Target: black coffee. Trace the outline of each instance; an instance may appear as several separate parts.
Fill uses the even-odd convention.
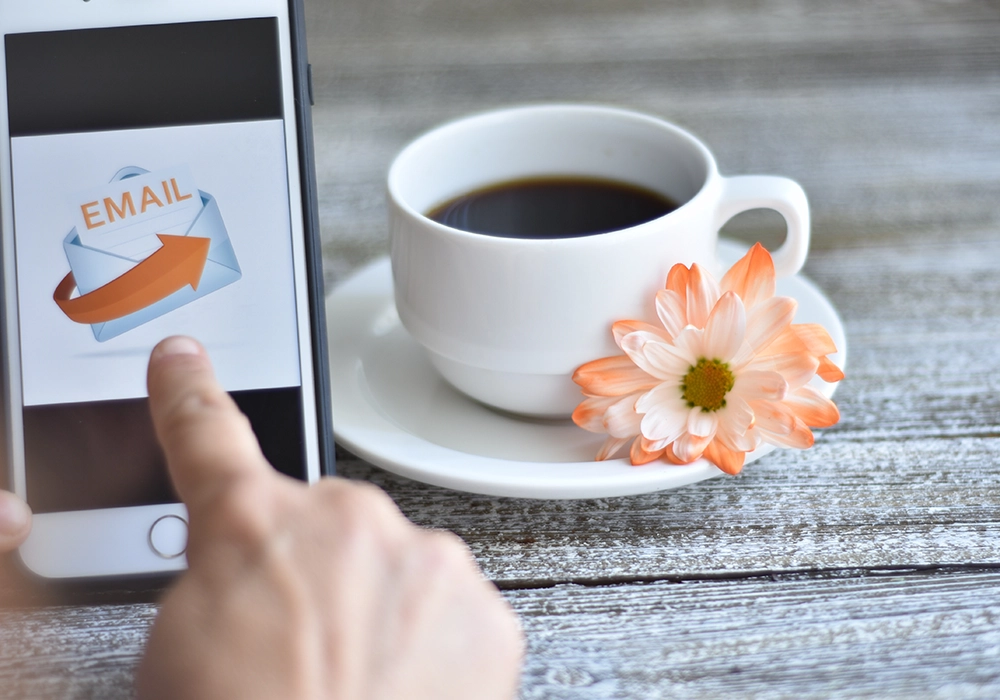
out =
[[[431,219],[451,227],[471,232],[504,237],[549,239],[592,235],[626,228],[655,219],[676,209],[678,205],[663,195],[641,187],[612,180],[580,177],[551,177],[522,179],[497,184],[465,194],[435,208],[426,214]]]

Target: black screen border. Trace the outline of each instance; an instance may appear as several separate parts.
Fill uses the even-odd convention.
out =
[[[4,36],[10,138],[44,135],[278,119],[283,119],[279,28],[276,17],[245,18],[16,33]],[[128,57],[141,55],[141,63]]]

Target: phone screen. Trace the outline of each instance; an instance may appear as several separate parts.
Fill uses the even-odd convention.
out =
[[[266,457],[282,472],[304,479],[311,389],[309,330],[303,328],[301,284],[296,285],[295,236],[302,237],[302,200],[289,150],[294,150],[294,114],[286,114],[277,19],[261,18],[10,34],[4,38],[12,183],[13,251],[16,279],[16,340],[7,351],[18,351],[25,485],[28,502],[36,513],[123,507],[176,502],[152,428],[146,400],[145,371],[151,348],[172,333],[195,336],[207,347],[220,381],[248,416]]]

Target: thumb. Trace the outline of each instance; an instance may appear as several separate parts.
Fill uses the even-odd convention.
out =
[[[203,347],[196,341],[188,337],[174,336],[161,341],[151,352],[147,376],[150,410],[158,439],[165,453],[171,478],[176,489],[192,516],[238,479],[269,477],[272,471],[262,454],[249,422],[215,378],[211,363]]]
[[[26,538],[30,530],[31,522],[31,512],[26,503],[12,493],[0,490],[0,554],[17,548]]]

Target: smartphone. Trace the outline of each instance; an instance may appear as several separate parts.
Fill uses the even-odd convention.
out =
[[[308,483],[334,470],[310,111],[311,93],[301,2],[294,0],[159,0],[0,0],[0,203],[5,451],[12,487],[35,511],[32,533],[19,552],[24,566],[41,577],[67,579],[151,574],[184,569],[188,515],[171,487],[149,416],[144,376],[150,351],[164,337],[180,333],[198,338],[208,350],[220,381],[249,418],[265,455],[278,470]]]

